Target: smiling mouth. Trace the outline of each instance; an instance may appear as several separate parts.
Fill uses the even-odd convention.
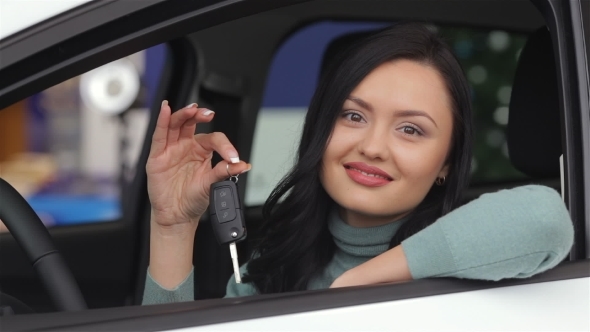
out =
[[[365,176],[378,178],[390,181],[394,180],[392,178],[380,175],[379,174],[369,173],[366,172],[355,168],[348,165],[345,165],[344,167],[349,170],[351,170],[359,173]]]

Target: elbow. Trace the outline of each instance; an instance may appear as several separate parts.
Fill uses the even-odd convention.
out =
[[[525,215],[529,216],[528,220],[528,224],[526,228],[525,242],[532,244],[532,249],[538,252],[545,252],[554,257],[554,266],[561,261],[568,255],[574,240],[574,230],[572,221],[568,211],[559,194],[554,190],[550,188],[542,186],[533,185],[531,186],[525,186],[517,189],[528,192],[523,197],[523,203],[522,208],[525,209]]]

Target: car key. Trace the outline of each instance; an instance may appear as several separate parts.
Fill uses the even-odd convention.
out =
[[[226,167],[228,173],[229,179],[223,181],[212,183],[210,189],[210,208],[209,206],[211,224],[215,235],[220,246],[229,242],[229,246],[236,283],[241,283],[241,278],[238,261],[236,243],[246,238],[246,231],[243,211],[237,188],[238,176],[236,175],[232,176],[229,172],[229,163]]]

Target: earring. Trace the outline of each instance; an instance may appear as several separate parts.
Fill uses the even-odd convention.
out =
[[[446,177],[444,176],[442,177],[438,177],[435,182],[437,185],[441,186],[445,183],[446,179]]]

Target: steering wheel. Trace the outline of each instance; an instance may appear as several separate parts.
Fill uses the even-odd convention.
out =
[[[26,254],[33,267],[57,309],[63,311],[85,310],[87,307],[77,283],[62,257],[56,248],[48,231],[26,200],[8,183],[0,177],[0,218]]]

